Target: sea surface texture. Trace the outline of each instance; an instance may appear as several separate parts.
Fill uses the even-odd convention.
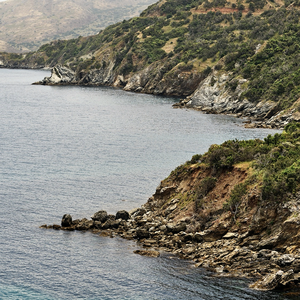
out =
[[[250,291],[245,280],[229,278],[214,278],[206,270],[194,268],[191,262],[179,260],[163,252],[160,258],[141,257],[132,252],[139,247],[135,242],[115,238],[103,237],[90,233],[47,230],[38,228],[43,224],[59,224],[63,214],[69,213],[75,218],[89,217],[96,211],[104,209],[111,213],[124,209],[129,210],[142,205],[154,193],[157,186],[174,168],[188,160],[196,153],[204,153],[210,145],[230,139],[262,138],[276,131],[257,129],[244,129],[240,120],[228,116],[203,114],[199,112],[172,109],[172,104],[179,99],[129,93],[117,89],[97,87],[39,86],[30,84],[50,74],[45,71],[0,69],[0,295],[0,299],[176,299],[257,299],[261,300],[278,299],[292,299],[284,293]]]

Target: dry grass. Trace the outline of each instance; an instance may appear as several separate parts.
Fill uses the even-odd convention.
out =
[[[165,45],[166,46],[162,47],[162,51],[163,49],[167,54],[173,51],[177,44],[177,39],[179,38],[175,38],[168,40]]]

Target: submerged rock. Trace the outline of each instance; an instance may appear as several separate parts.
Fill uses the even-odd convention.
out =
[[[141,256],[155,257],[159,257],[160,255],[161,254],[157,251],[151,250],[134,250],[136,251],[132,251],[136,254],[143,255]]]

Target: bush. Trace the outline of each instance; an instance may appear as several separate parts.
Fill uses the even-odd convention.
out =
[[[194,210],[197,214],[201,208],[203,198],[215,187],[217,180],[215,177],[205,177],[201,182],[199,186],[196,190],[195,193],[195,205]]]
[[[225,210],[229,210],[233,212],[235,216],[238,211],[238,208],[242,200],[242,197],[246,194],[248,185],[248,181],[245,181],[245,182],[237,184],[233,189],[231,192],[229,201],[225,203],[224,203],[223,207]]]

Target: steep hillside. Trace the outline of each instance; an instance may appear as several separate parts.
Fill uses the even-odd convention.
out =
[[[139,14],[145,8],[155,1],[143,0],[129,0],[121,1],[117,0],[113,1],[101,0],[103,1],[89,0],[82,1],[76,0],[67,0],[63,1],[53,0],[44,1],[36,0],[8,0],[0,3],[0,51],[15,52],[26,52],[35,50],[43,44],[56,39],[66,39],[89,35],[98,33],[100,29],[102,29],[121,20],[129,18]]]
[[[52,42],[44,45],[36,52],[23,57],[15,57],[12,62],[7,54],[2,54],[2,65],[10,67],[40,67],[44,66],[55,67],[51,78],[46,78],[41,84],[70,84],[119,86],[129,91],[188,97],[177,106],[194,108],[215,113],[231,113],[241,116],[246,116],[255,122],[248,126],[282,127],[291,121],[300,119],[300,104],[299,100],[300,87],[298,62],[300,53],[299,32],[299,20],[300,14],[298,2],[257,0],[233,1],[229,2],[221,0],[164,0],[150,6],[138,17],[108,27],[97,35],[69,40]]]

